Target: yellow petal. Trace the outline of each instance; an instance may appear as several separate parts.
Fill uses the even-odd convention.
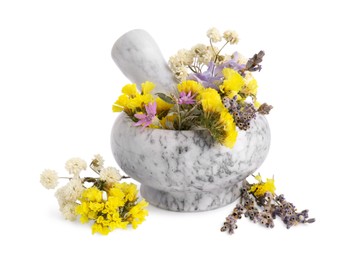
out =
[[[142,88],[142,92],[144,95],[148,94],[155,88],[155,84],[151,82],[147,81],[141,84]]]
[[[127,96],[131,96],[133,97],[137,95],[138,94],[139,94],[136,87],[136,84],[129,84],[125,85],[122,89],[122,93],[129,95]]]

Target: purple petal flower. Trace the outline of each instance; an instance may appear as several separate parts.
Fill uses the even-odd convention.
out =
[[[156,110],[157,106],[156,101],[145,106],[146,112],[148,114],[140,114],[138,113],[134,115],[138,120],[139,118],[138,122],[135,123],[134,126],[143,126],[143,129],[151,124],[156,114]]]
[[[188,78],[189,80],[193,80],[198,82],[206,88],[211,88],[218,89],[217,84],[216,86],[215,82],[219,82],[222,80],[222,76],[219,76],[215,75],[215,64],[212,62],[210,62],[206,71],[199,73],[190,74]]]
[[[195,104],[195,98],[194,100],[195,95],[191,95],[191,90],[187,95],[184,90],[180,94],[178,101],[179,106],[180,105],[185,104]]]
[[[210,87],[218,90],[218,86],[222,84],[222,82],[224,79],[222,72],[223,68],[229,68],[233,69],[238,72],[245,68],[245,64],[239,64],[238,61],[238,54],[239,53],[235,52],[232,59],[221,64],[217,66],[216,66],[214,62],[209,62],[207,70],[201,73],[194,73],[189,75],[188,78],[189,80],[193,80],[198,82],[207,88]]]

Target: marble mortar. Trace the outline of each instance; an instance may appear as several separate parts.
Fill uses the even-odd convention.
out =
[[[114,158],[123,171],[133,178],[141,183],[141,194],[149,203],[157,207],[173,211],[202,211],[209,210],[224,206],[238,199],[242,181],[248,176],[256,171],[263,162],[268,153],[270,144],[270,131],[268,123],[264,116],[260,115],[252,120],[250,129],[246,131],[239,131],[238,138],[233,150],[216,143],[206,131],[182,131],[142,128],[133,126],[133,121],[123,113],[118,116],[113,126],[111,136],[111,145]]]

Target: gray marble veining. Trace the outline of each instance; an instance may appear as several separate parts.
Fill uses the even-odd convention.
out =
[[[141,183],[141,194],[153,205],[162,208],[175,211],[203,211],[217,208],[229,204],[238,198],[241,182],[249,175],[255,172],[263,162],[268,153],[270,144],[270,131],[268,123],[264,116],[259,115],[252,121],[250,129],[246,131],[239,131],[237,142],[232,150],[216,143],[206,131],[179,131],[156,129],[144,129],[133,126],[133,122],[123,113],[118,116],[113,126],[111,136],[111,146],[115,159],[124,172]]]
[[[128,32],[119,38],[115,43],[112,49],[112,58],[126,77],[134,83],[136,83],[139,90],[142,82],[150,81],[156,84],[155,92],[168,93],[174,93],[177,84],[158,46],[152,37],[144,30],[137,29]]]

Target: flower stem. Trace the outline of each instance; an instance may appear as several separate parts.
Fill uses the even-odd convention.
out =
[[[220,53],[223,49],[229,42],[228,40],[221,48],[218,52],[215,57],[214,63],[216,63],[217,60]]]

